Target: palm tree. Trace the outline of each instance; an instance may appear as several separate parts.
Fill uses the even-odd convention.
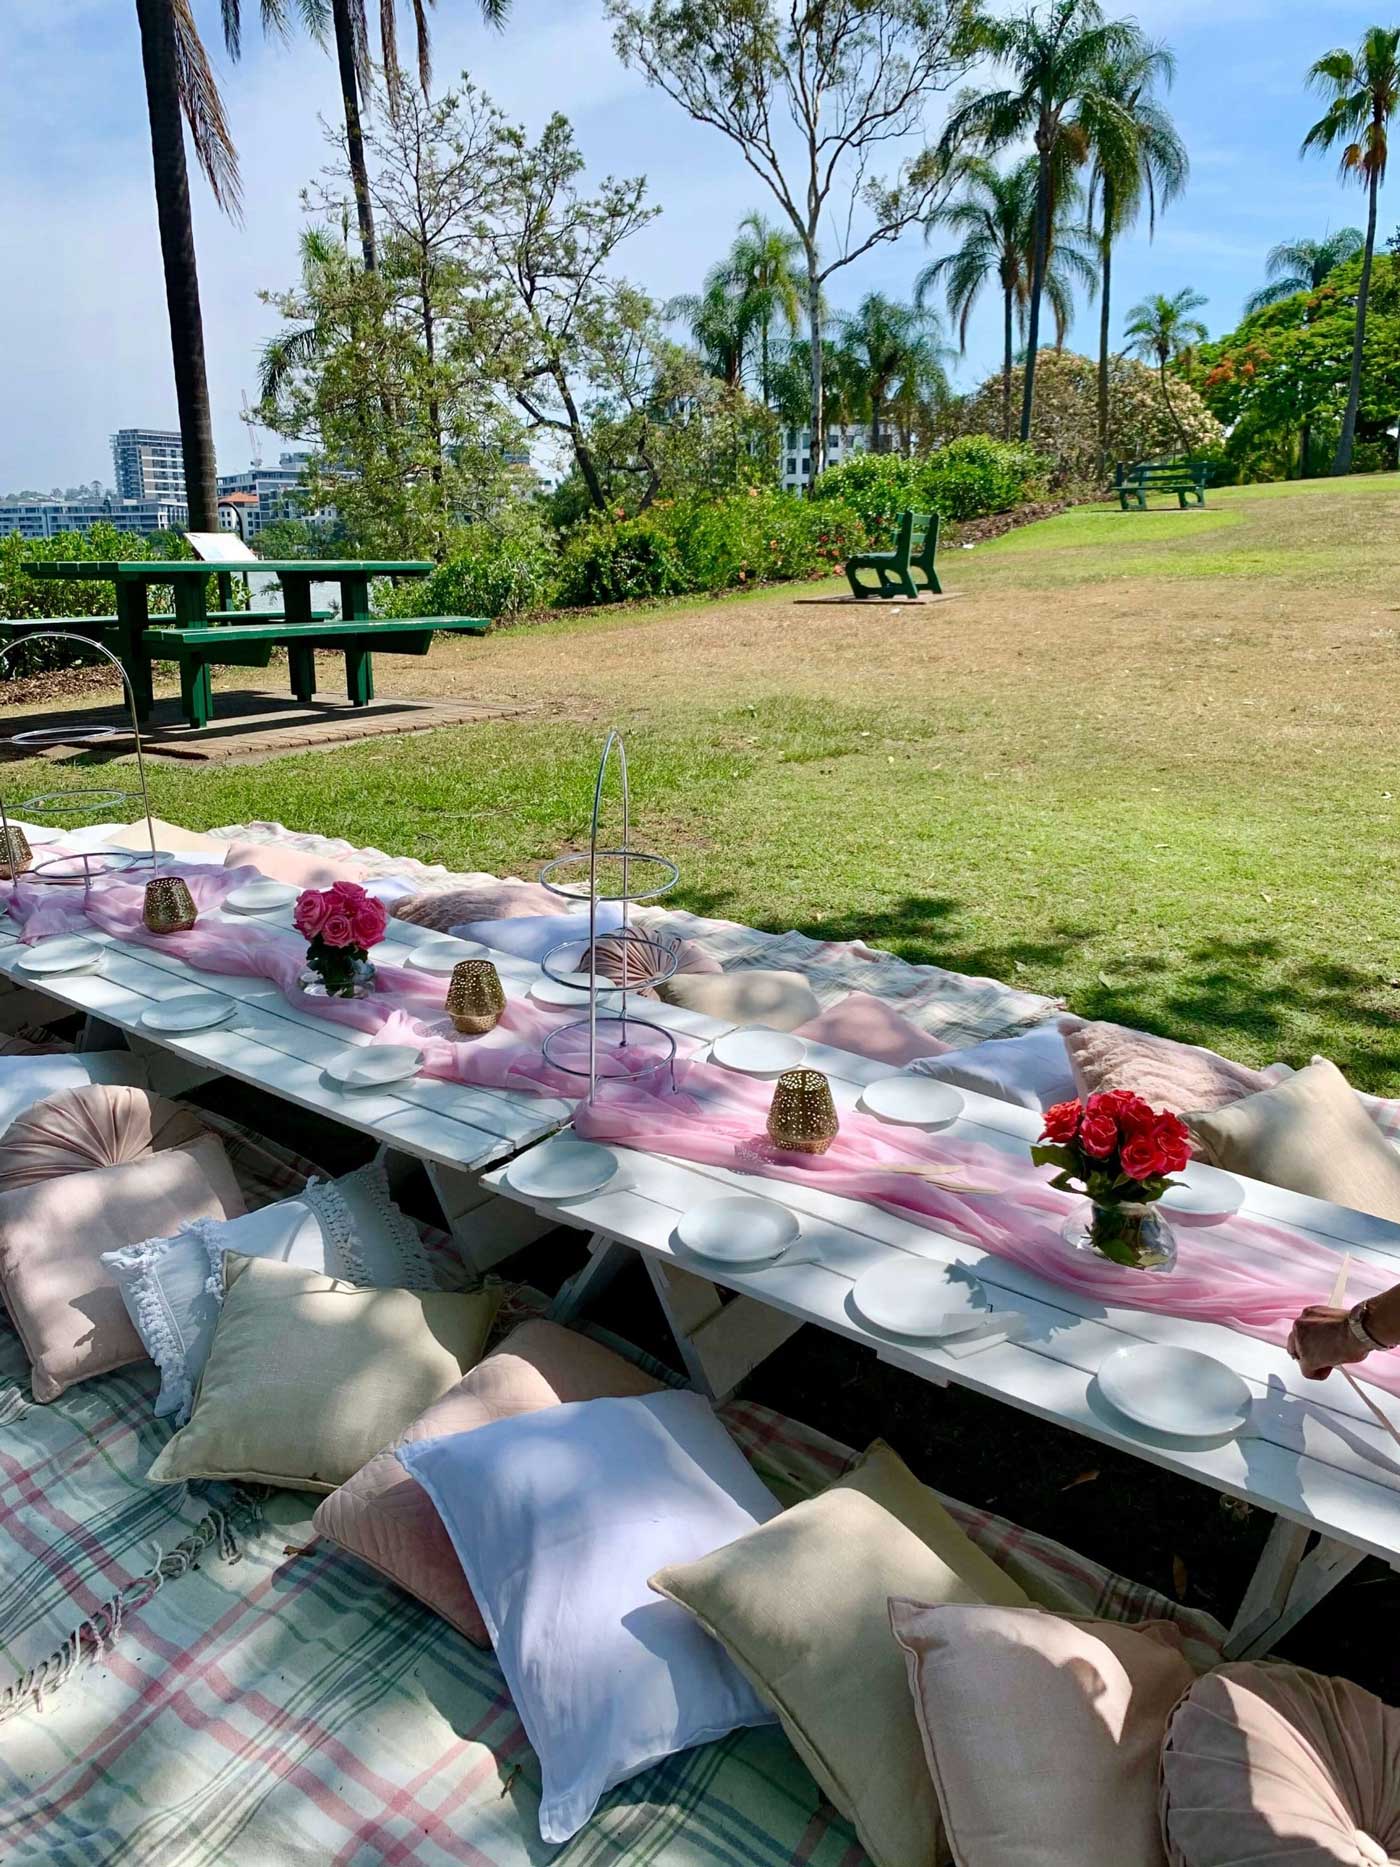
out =
[[[759,331],[759,388],[765,407],[770,406],[770,334],[775,323],[780,323],[794,336],[801,326],[801,244],[796,235],[766,221],[758,211],[745,215],[727,261],[728,268]]]
[[[1169,88],[1175,74],[1175,58],[1167,47],[1144,39],[1109,61],[1099,74],[1091,109],[1098,109],[1098,97],[1115,104],[1122,120],[1115,128],[1127,134],[1094,135],[1092,118],[1084,127],[1093,148],[1090,205],[1098,211],[1097,241],[1099,266],[1098,450],[1100,475],[1106,473],[1108,452],[1112,259],[1114,242],[1135,224],[1145,203],[1148,211],[1149,237],[1154,233],[1158,213],[1186,187],[1190,162],[1179,133],[1155,94],[1158,87]]]
[[[754,307],[739,287],[726,260],[712,267],[699,294],[679,294],[664,307],[667,318],[685,323],[706,370],[736,389],[740,384],[755,320]]]
[[[923,307],[901,304],[875,292],[864,297],[856,311],[839,321],[839,347],[849,361],[851,373],[860,384],[869,415],[871,452],[885,452],[884,415],[897,403],[905,410],[905,426],[911,425],[911,410],[946,392],[947,383],[941,362],[945,353],[937,318]]]
[[[1308,73],[1309,82],[1328,101],[1325,112],[1303,139],[1302,152],[1330,150],[1341,144],[1340,165],[1342,180],[1354,179],[1367,189],[1368,209],[1363,261],[1357,297],[1355,334],[1347,402],[1332,473],[1339,476],[1350,471],[1360,394],[1364,343],[1375,239],[1379,188],[1385,177],[1388,159],[1388,125],[1400,98],[1400,28],[1368,27],[1356,52],[1336,48],[1315,63]]]
[[[1318,240],[1303,238],[1282,242],[1271,249],[1266,259],[1266,284],[1250,295],[1245,304],[1245,314],[1249,315],[1302,293],[1316,291],[1333,271],[1362,251],[1365,241],[1360,229],[1345,227]]]
[[[1032,155],[1004,173],[983,157],[970,157],[959,165],[964,190],[935,211],[926,224],[926,238],[941,227],[963,234],[961,245],[927,265],[915,281],[915,304],[921,309],[939,284],[944,284],[947,310],[956,327],[961,353],[965,354],[970,317],[984,287],[994,278],[1003,299],[1003,439],[1011,439],[1012,374],[1015,361],[1014,331],[1018,326],[1024,336],[1033,267],[1036,196],[1039,166]],[[1092,283],[1096,276],[1074,228],[1058,223],[1053,229],[1044,289],[1055,318],[1057,347],[1062,344],[1072,318],[1072,277]],[[1080,198],[1072,183],[1057,192],[1057,220],[1062,224]]]
[[[986,21],[981,41],[995,59],[1010,67],[1011,83],[1003,88],[965,95],[955,104],[939,146],[948,158],[969,142],[991,151],[1031,138],[1038,166],[1024,386],[1020,431],[1023,441],[1030,435],[1042,300],[1045,291],[1057,192],[1073,170],[1095,152],[1117,171],[1125,169],[1133,132],[1121,104],[1103,88],[1103,74],[1142,45],[1142,35],[1133,21],[1107,21],[1097,0],[1049,0],[1041,9],[1031,5],[1013,17]]]
[[[1151,295],[1130,310],[1124,332],[1129,346],[1146,359],[1157,362],[1164,402],[1182,443],[1183,452],[1190,452],[1190,442],[1170,397],[1167,372],[1170,362],[1189,355],[1196,344],[1207,339],[1206,326],[1192,315],[1206,304],[1206,299],[1189,287],[1170,297],[1160,294]]]

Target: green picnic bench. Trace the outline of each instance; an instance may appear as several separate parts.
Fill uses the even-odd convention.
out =
[[[147,627],[142,640],[150,658],[175,661],[179,667],[182,705],[189,726],[202,729],[213,716],[212,666],[268,667],[274,647],[287,646],[292,690],[298,701],[309,702],[316,693],[315,650],[332,650],[344,653],[348,699],[357,707],[368,705],[374,697],[372,652],[376,650],[419,657],[428,654],[434,631],[484,636],[491,626],[487,619],[432,617],[419,619],[260,624],[231,626]]]
[[[0,634],[18,636],[59,629],[100,639],[118,629],[122,620],[114,615],[97,617],[89,616],[44,618],[0,618]],[[258,610],[217,610],[208,612],[207,622],[237,626],[262,623],[274,623],[284,618],[281,610],[262,609]],[[324,621],[332,618],[329,610],[312,611],[311,620]]]
[[[1120,462],[1116,469],[1116,487],[1122,511],[1127,512],[1134,501],[1139,510],[1147,510],[1147,500],[1150,493],[1175,494],[1180,508],[1186,510],[1190,498],[1198,506],[1204,506],[1207,470],[1205,463],[1185,461],[1171,462],[1144,462],[1127,468]]]
[[[853,595],[858,598],[917,598],[921,588],[941,595],[941,586],[935,566],[940,524],[940,515],[907,510],[901,515],[892,551],[856,555],[847,560],[845,570]],[[863,584],[859,579],[860,572],[874,572],[878,579],[878,588]],[[916,570],[922,572],[924,581],[921,587],[912,574]]]

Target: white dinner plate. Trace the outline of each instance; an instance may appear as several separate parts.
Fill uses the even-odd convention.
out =
[[[1125,1417],[1150,1429],[1179,1437],[1218,1438],[1237,1431],[1248,1423],[1252,1396],[1246,1382],[1226,1364],[1205,1353],[1169,1345],[1141,1344],[1114,1349],[1098,1369],[1097,1382],[1104,1397]]]
[[[202,991],[174,997],[148,1007],[141,1015],[141,1022],[149,1028],[168,1033],[189,1033],[211,1028],[225,1021],[234,1012],[234,1001],[222,995]]]
[[[926,1127],[945,1125],[955,1120],[963,1108],[963,1096],[956,1087],[916,1074],[902,1074],[879,1079],[863,1088],[861,1099],[863,1107],[887,1122]]]
[[[780,1256],[799,1237],[800,1225],[794,1213],[772,1201],[752,1195],[731,1195],[707,1200],[685,1211],[676,1228],[678,1238],[688,1251],[712,1261],[741,1265],[768,1262]]]
[[[66,832],[55,826],[34,825],[25,827],[25,836],[31,846],[37,848],[60,840]]]
[[[450,975],[458,963],[470,959],[481,959],[489,956],[490,950],[483,943],[444,938],[411,947],[407,952],[405,964],[435,975]]]
[[[40,975],[92,971],[101,963],[102,949],[89,940],[76,935],[49,938],[25,951],[17,962],[20,969],[28,973]]]
[[[981,1286],[970,1274],[954,1266],[900,1256],[863,1273],[852,1288],[852,1301],[864,1319],[884,1332],[912,1338],[933,1339],[961,1334],[984,1325],[991,1309]]]
[[[422,1053],[417,1047],[406,1045],[370,1044],[360,1047],[352,1047],[340,1053],[324,1066],[324,1074],[342,1087],[356,1089],[381,1087],[405,1080],[415,1075],[422,1061]]]
[[[546,1200],[565,1200],[583,1197],[600,1190],[614,1178],[618,1167],[617,1156],[608,1148],[566,1134],[556,1137],[547,1147],[530,1150],[512,1162],[507,1171],[507,1179],[514,1190],[528,1197]]]
[[[590,982],[588,973],[569,973],[558,980],[542,973],[530,986],[530,996],[539,1003],[549,1007],[567,1009],[587,1009]],[[620,989],[611,982],[600,979],[598,994],[599,1003],[611,1005],[621,997]]]
[[[1239,1211],[1244,1203],[1245,1189],[1234,1175],[1204,1164],[1190,1163],[1180,1181],[1162,1196],[1160,1203],[1163,1208],[1180,1216],[1211,1217],[1225,1217]]]
[[[243,914],[259,914],[277,910],[292,903],[297,899],[298,891],[291,885],[269,878],[244,884],[230,892],[223,905],[232,912]]]
[[[792,1035],[764,1028],[747,1028],[728,1032],[713,1044],[711,1053],[714,1060],[726,1067],[749,1074],[771,1076],[798,1067],[806,1056],[806,1046],[802,1040]]]

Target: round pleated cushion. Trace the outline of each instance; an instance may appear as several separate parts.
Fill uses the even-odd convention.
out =
[[[191,1143],[208,1130],[194,1111],[144,1089],[122,1085],[94,1084],[60,1092],[17,1116],[0,1139],[0,1193],[68,1174],[130,1163],[150,1154]]]
[[[1400,1859],[1400,1713],[1350,1682],[1272,1663],[1237,1663],[1198,1680],[1172,1715],[1163,1749],[1162,1809],[1164,1838],[1171,1867],[1387,1867]]]

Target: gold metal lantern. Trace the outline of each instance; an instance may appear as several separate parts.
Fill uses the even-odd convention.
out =
[[[164,935],[193,928],[197,920],[197,911],[187,882],[181,877],[156,877],[146,883],[143,904],[143,923],[152,934]]]
[[[786,1152],[818,1155],[826,1153],[839,1130],[839,1123],[828,1080],[822,1072],[807,1067],[785,1071],[777,1080],[767,1123],[767,1133],[774,1146]]]
[[[0,880],[10,881],[29,869],[33,862],[31,846],[23,830],[13,825],[0,832]]]
[[[446,996],[446,1009],[457,1032],[466,1035],[482,1035],[494,1029],[505,1009],[507,998],[494,962],[481,959],[466,959],[454,966]]]

